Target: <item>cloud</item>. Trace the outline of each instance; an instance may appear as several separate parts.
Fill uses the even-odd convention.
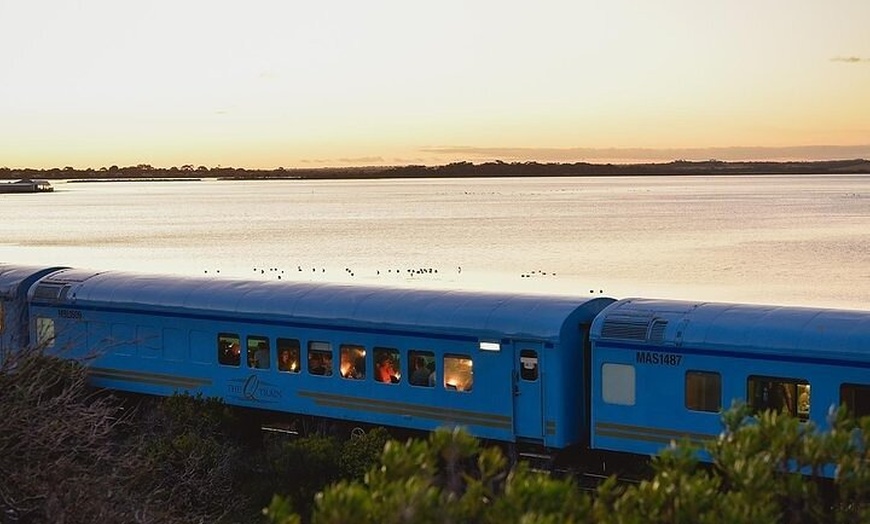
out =
[[[385,164],[384,158],[380,156],[362,156],[360,157],[342,157],[337,159],[331,158],[307,158],[299,159],[299,163],[310,164],[317,164],[323,166],[332,166],[340,164],[349,164],[356,167],[366,165],[381,165]]]
[[[833,62],[856,63],[870,63],[870,58],[864,58],[856,56],[838,56],[830,59]]]
[[[362,157],[347,157],[339,158],[338,161],[342,163],[358,165],[363,164],[380,164],[384,163],[384,159],[379,156],[364,156]]]
[[[870,158],[870,144],[851,146],[837,146],[823,145],[780,147],[720,147],[698,148],[515,148],[446,146],[422,148],[423,152],[440,156],[462,159],[555,162],[579,162],[583,161],[620,163],[665,162],[677,160],[768,161],[795,161]]]

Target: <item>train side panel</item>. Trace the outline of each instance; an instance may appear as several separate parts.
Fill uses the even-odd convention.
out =
[[[20,350],[30,346],[29,329],[28,331],[29,320],[27,302],[27,292],[31,285],[40,278],[62,268],[56,267],[15,266],[0,263],[0,359],[5,358],[8,352]]]
[[[211,280],[192,278],[118,275],[70,271],[36,285],[70,287],[59,301],[32,296],[33,333],[67,356],[88,361],[94,385],[139,393],[167,396],[179,390],[222,398],[230,404],[302,416],[322,417],[354,423],[381,425],[427,431],[443,426],[462,426],[481,438],[510,442],[528,442],[558,449],[576,443],[587,435],[583,372],[583,346],[591,319],[612,300],[598,298],[579,305],[569,298],[430,292]]]
[[[697,443],[716,438],[722,429],[720,414],[736,401],[746,403],[754,410],[774,409],[786,411],[804,421],[812,421],[824,429],[829,408],[845,403],[858,415],[870,414],[870,314],[864,312],[724,304],[698,304],[685,302],[626,299],[615,304],[602,313],[593,326],[592,447],[597,449],[653,455],[673,441],[689,440]]]

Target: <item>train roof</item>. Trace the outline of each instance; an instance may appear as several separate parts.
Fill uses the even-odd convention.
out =
[[[518,338],[555,339],[568,322],[591,322],[592,318],[613,299],[439,290],[369,287],[345,284],[278,281],[256,281],[221,278],[150,275],[111,271],[101,272],[67,268],[40,280],[31,292],[34,300],[73,305],[123,309],[141,308],[155,311],[194,312],[215,312],[248,318],[278,321],[291,319],[295,322],[306,321],[347,326],[422,330],[457,335],[475,333]]]
[[[596,341],[619,341],[633,343],[655,344],[673,348],[686,347],[714,352],[749,351],[760,353],[814,356],[828,355],[865,360],[870,357],[870,312],[850,310],[787,306],[740,304],[633,298],[628,298],[611,303],[594,321],[590,337]]]
[[[19,291],[20,286],[30,280],[34,280],[45,274],[61,269],[57,267],[31,266],[12,265],[0,263],[0,297],[9,298],[15,297]]]

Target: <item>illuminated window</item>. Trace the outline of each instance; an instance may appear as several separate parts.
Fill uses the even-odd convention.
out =
[[[444,358],[444,387],[449,390],[462,391],[467,392],[472,390],[473,386],[473,363],[471,357],[466,355],[446,355]]]
[[[801,422],[809,420],[810,408],[810,386],[807,380],[775,377],[749,376],[747,383],[747,397],[749,406],[756,413],[767,410],[773,410],[779,412],[784,412],[797,417]]]
[[[694,411],[714,412],[719,412],[721,408],[721,377],[719,373],[715,373],[698,371],[688,371],[685,376],[685,405],[687,409]]]
[[[392,348],[376,347],[374,350],[374,358],[375,366],[374,377],[377,382],[392,384],[398,384],[401,380],[401,364],[399,351]]]
[[[608,404],[626,405],[630,406],[635,405],[636,399],[636,389],[635,370],[634,366],[622,364],[608,363],[602,364],[602,400]]]
[[[340,374],[343,378],[353,380],[361,380],[365,378],[366,366],[365,360],[366,352],[364,347],[350,344],[342,344],[340,347]]]
[[[36,330],[38,346],[42,348],[51,348],[54,346],[55,338],[55,324],[53,319],[42,317],[36,317]]]
[[[235,334],[222,333],[218,335],[218,360],[220,364],[231,366],[240,366],[241,354],[240,337]]]
[[[299,373],[300,369],[300,344],[298,340],[294,339],[279,338],[276,340],[278,368],[280,372]]]
[[[842,384],[840,388],[840,402],[846,406],[851,416],[858,418],[870,415],[870,386],[866,385],[850,384]]]
[[[249,368],[266,369],[270,369],[270,356],[269,339],[261,336],[249,336],[247,339],[247,362]]]
[[[409,351],[408,355],[409,365],[409,383],[414,386],[429,387],[434,387],[436,379],[436,360],[433,352],[429,351]]]

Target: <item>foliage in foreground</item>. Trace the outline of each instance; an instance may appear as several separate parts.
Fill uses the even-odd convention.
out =
[[[703,448],[711,463],[698,462],[699,449],[687,443],[675,444],[653,462],[653,477],[635,484],[620,484],[610,478],[592,494],[580,490],[571,479],[557,479],[521,464],[512,468],[499,448],[482,448],[475,439],[461,431],[438,430],[425,441],[388,442],[379,465],[370,469],[362,481],[340,481],[317,495],[311,521],[316,524],[348,522],[395,523],[492,522],[552,523],[573,522],[629,523],[743,523],[776,522],[795,523],[870,522],[870,417],[857,423],[850,421],[842,410],[831,414],[832,429],[826,433],[782,414],[769,412],[751,418],[744,407],[736,407],[724,415],[725,429],[718,439]],[[277,496],[264,512],[274,524],[287,524],[301,521],[289,502]],[[824,478],[823,472],[835,473],[833,480]]]
[[[498,448],[482,448],[477,440],[460,431],[438,430],[426,440],[390,441],[382,430],[349,441],[326,437],[294,439],[263,437],[255,420],[214,400],[182,396],[142,404],[132,410],[118,399],[87,388],[85,370],[79,365],[31,351],[0,361],[0,514],[5,522],[86,522],[261,522],[265,519],[274,523],[391,522],[600,522],[604,523],[745,522],[827,523],[870,522],[870,418],[852,423],[841,410],[831,415],[831,428],[827,433],[776,412],[750,417],[743,407],[725,413],[723,434],[704,448],[711,463],[700,465],[697,450],[686,444],[674,445],[653,463],[654,476],[631,486],[608,480],[591,496],[572,482],[511,464]],[[832,490],[823,490],[822,472],[834,473]]]
[[[9,354],[0,365],[0,522],[130,523],[263,522],[262,509],[276,492],[303,509],[311,506],[314,494],[342,478],[359,478],[376,461],[388,437],[383,429],[352,440],[318,437],[309,439],[263,438],[259,423],[250,413],[227,406],[218,400],[179,395],[162,399],[121,399],[87,387],[86,369],[78,363],[46,356],[36,349]]]
[[[130,419],[109,399],[93,395],[86,387],[84,368],[73,363],[45,357],[37,352],[26,352],[4,359],[0,366],[0,491],[0,508],[4,521],[43,522],[133,522],[137,520],[136,511],[161,514],[148,498],[138,495],[133,487],[140,479],[142,461],[133,449],[113,438],[130,423]]]

